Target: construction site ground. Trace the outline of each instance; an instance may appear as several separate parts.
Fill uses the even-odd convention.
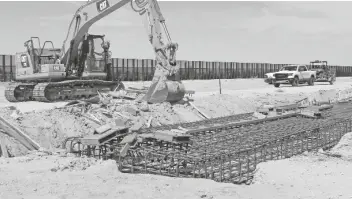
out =
[[[352,198],[352,192],[349,185],[352,174],[351,166],[352,156],[352,134],[348,133],[342,139],[339,144],[332,149],[328,156],[324,151],[310,152],[288,159],[260,163],[251,185],[238,185],[215,182],[211,180],[175,178],[142,174],[125,174],[118,171],[116,164],[113,160],[102,161],[91,158],[77,158],[72,155],[63,153],[59,148],[66,137],[92,134],[93,130],[100,125],[80,115],[81,110],[75,106],[65,106],[68,102],[48,103],[33,102],[13,103],[7,102],[3,95],[6,84],[0,85],[0,116],[20,128],[43,148],[39,151],[29,151],[12,137],[0,132],[0,141],[5,144],[12,158],[0,157],[0,199],[33,198],[58,198],[62,199],[81,198],[182,198],[186,199],[203,198],[298,198],[335,198]],[[222,94],[219,94],[219,80],[204,80],[184,81],[187,90],[193,90],[197,92],[191,97],[195,106],[210,117],[217,117],[256,111],[260,107],[264,105],[272,105],[293,103],[305,98],[309,101],[315,100],[320,101],[335,100],[349,96],[352,88],[352,77],[338,78],[333,86],[326,83],[317,83],[313,86],[302,85],[298,87],[287,85],[276,88],[272,85],[267,84],[261,79],[249,79],[221,80]],[[109,105],[105,108],[114,119],[118,118],[134,129],[143,128],[149,118],[153,118],[151,122],[151,126],[185,122],[189,122],[202,119],[195,108],[186,103],[171,104],[165,103],[145,106],[131,100],[114,99],[109,101]],[[112,119],[101,115],[98,111],[99,107],[89,107],[97,111],[90,112],[101,121],[108,122]],[[124,82],[126,87],[139,87],[148,86],[151,82]]]

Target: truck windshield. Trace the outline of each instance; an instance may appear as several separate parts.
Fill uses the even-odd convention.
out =
[[[297,70],[297,66],[286,66],[282,67],[280,71],[296,71]]]

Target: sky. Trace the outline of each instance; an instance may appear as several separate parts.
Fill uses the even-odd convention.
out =
[[[209,2],[159,1],[160,8],[165,18],[172,40],[180,45],[176,55],[178,60],[245,62],[258,63],[275,63],[280,64],[289,63],[306,64],[314,60],[325,60],[332,65],[352,65],[352,14],[350,10],[352,2],[340,2],[336,1],[324,2],[242,2],[225,2],[217,1]],[[32,36],[40,37],[42,45],[45,40],[52,40],[55,46],[60,49],[67,33],[69,24],[76,9],[85,2],[10,2],[0,2],[0,24],[2,25],[0,43],[0,54],[13,54],[24,50],[23,43]],[[115,58],[135,58],[154,59],[153,49],[149,41],[144,21],[145,16],[140,16],[131,9],[129,3],[122,8],[107,16],[93,25],[90,30],[90,34],[105,34],[111,45],[110,49]]]

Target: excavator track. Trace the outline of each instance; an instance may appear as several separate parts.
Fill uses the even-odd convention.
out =
[[[19,83],[8,86],[5,91],[5,96],[8,101],[12,102],[31,101],[48,102],[72,100],[76,99],[87,98],[97,95],[98,91],[103,93],[117,89],[118,90],[124,88],[124,86],[121,82],[117,82],[98,80],[69,80],[65,81],[59,82],[35,83]]]
[[[5,98],[10,102],[18,102],[29,101],[33,100],[32,96],[32,92],[36,84],[37,83],[12,83],[6,87],[5,92]]]

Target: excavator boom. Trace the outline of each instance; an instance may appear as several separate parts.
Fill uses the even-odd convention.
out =
[[[79,8],[77,10],[74,15],[72,19],[65,39],[63,43],[61,59],[63,63],[69,63],[71,58],[76,56],[78,52],[78,47],[79,43],[83,40],[85,34],[88,33],[90,27],[95,23],[101,19],[122,7],[127,4],[131,0],[92,0],[83,5]]]
[[[62,49],[63,54],[61,59],[63,63],[66,63],[66,66],[71,66],[75,57],[77,57],[79,43],[83,40],[84,36],[92,25],[99,20],[130,2],[133,10],[141,15],[141,16],[146,15],[149,24],[149,40],[153,47],[156,57],[157,64],[151,86],[143,99],[151,103],[157,103],[165,101],[177,101],[183,98],[185,90],[182,84],[177,76],[179,72],[179,68],[176,64],[176,52],[178,48],[178,44],[171,41],[171,38],[165,23],[165,19],[162,14],[158,2],[155,0],[92,0],[79,8],[76,12],[70,24],[68,33],[64,41]],[[68,46],[70,46],[69,50],[64,49]]]

